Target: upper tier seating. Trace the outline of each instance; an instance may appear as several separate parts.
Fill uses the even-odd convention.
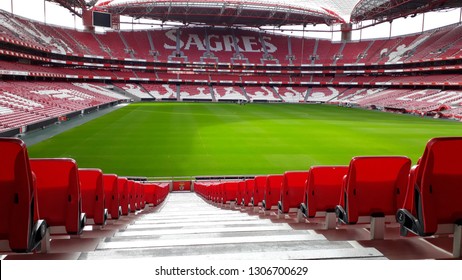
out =
[[[29,252],[33,251],[38,247],[44,236],[47,229],[47,224],[44,220],[39,219],[40,215],[38,205],[37,192],[34,175],[31,170],[26,146],[22,140],[13,138],[0,138],[0,149],[1,153],[0,162],[0,240],[7,240],[9,245],[9,249],[16,252]]]
[[[278,208],[281,213],[288,213],[293,209],[298,210],[301,203],[303,203],[304,199],[305,185],[309,175],[309,172],[305,171],[289,171],[284,173],[282,182],[281,187],[280,196],[280,200],[278,203]]]
[[[103,181],[105,196],[105,206],[108,211],[108,218],[115,220],[120,218],[121,213],[121,209],[119,203],[119,191],[118,176],[114,174],[103,174]]]
[[[267,210],[278,209],[278,203],[280,199],[281,195],[281,189],[283,177],[283,175],[268,175],[267,178],[265,193],[263,202],[262,203],[264,210]]]
[[[92,218],[94,225],[105,225],[108,216],[108,212],[106,208],[104,188],[103,175],[102,171],[99,169],[79,169],[79,175],[80,185],[82,200],[82,211],[86,214],[89,224]]]
[[[401,234],[406,235],[409,231],[420,236],[429,236],[440,233],[454,233],[453,253],[454,257],[461,257],[462,222],[462,137],[442,137],[431,139],[427,144],[417,168],[414,168],[414,178],[408,186],[407,194],[403,208],[398,210],[396,216],[398,221],[401,225]],[[444,225],[449,225],[449,227],[444,228]]]
[[[86,215],[82,211],[82,200],[80,188],[80,183],[77,164],[73,159],[30,159],[30,165],[32,170],[35,174],[37,179],[38,201],[39,212],[40,218],[46,219],[48,226],[55,227],[64,227],[67,234],[81,234],[86,222]],[[61,233],[60,228],[56,230]]]
[[[381,218],[391,215],[395,215],[397,210],[403,205],[411,162],[409,158],[401,156],[366,156],[362,157],[354,157],[350,163],[348,173],[344,178],[344,182],[340,202],[336,209],[336,214],[340,221],[346,224],[354,224],[361,222],[360,218]],[[384,219],[372,219],[371,239],[383,239]]]

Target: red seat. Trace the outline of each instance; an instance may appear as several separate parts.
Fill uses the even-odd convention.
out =
[[[121,214],[125,216],[129,214],[129,192],[128,179],[126,178],[118,178],[119,201],[121,209]]]
[[[86,215],[88,219],[93,219],[95,225],[104,225],[106,222],[108,213],[105,207],[105,200],[103,180],[103,172],[99,169],[79,169],[79,173],[80,185],[82,200],[82,210]]]
[[[280,199],[280,195],[282,183],[283,175],[268,175],[267,178],[266,186],[265,190],[264,199],[262,203],[264,209],[267,210],[272,210],[270,209],[275,208],[278,206],[278,202]]]
[[[279,203],[278,208],[281,213],[288,213],[292,209],[298,209],[300,205],[304,199],[305,185],[308,178],[309,172],[307,171],[289,171],[284,173],[282,182],[281,187],[281,195]]]
[[[337,207],[336,212],[337,216],[343,223],[350,224],[354,224],[358,222],[359,217],[383,217],[389,215],[394,215],[398,209],[403,205],[407,183],[411,162],[409,158],[400,156],[372,156],[370,157],[354,157],[350,163],[348,173],[345,178],[340,203]]]
[[[47,228],[47,223],[43,220],[39,220],[38,204],[37,193],[33,175],[30,168],[29,160],[26,146],[21,139],[7,138],[0,138],[0,209],[0,240],[8,240],[10,250],[17,252],[30,252],[35,250],[44,236]]]
[[[141,210],[145,208],[146,203],[145,198],[145,188],[144,184],[140,183],[139,186],[139,190],[138,188],[139,194],[139,199],[138,199],[140,207]]]
[[[243,206],[248,206],[252,205],[252,203],[254,188],[255,180],[253,179],[246,179],[245,182],[245,186],[243,198]]]
[[[121,211],[119,203],[118,175],[113,174],[104,174],[103,177],[103,181],[105,193],[105,203],[106,207],[108,210],[109,217],[112,219],[118,219],[121,214]]]
[[[82,211],[82,202],[78,169],[76,162],[72,159],[31,159],[30,162],[31,167],[37,178],[38,202],[40,217],[46,220],[49,226],[64,226],[67,233],[72,234],[80,234],[85,226],[86,220],[86,216]]]
[[[257,206],[261,205],[264,198],[265,190],[266,188],[267,176],[256,176],[255,179],[255,185],[252,203],[252,205],[256,207]]]
[[[167,197],[170,191],[170,184],[168,183],[158,183],[157,186],[157,202],[156,206],[162,203]]]
[[[414,170],[414,174],[410,173],[416,178],[410,178],[411,183],[408,187],[409,189],[404,208],[400,209],[396,213],[397,220],[401,225],[401,234],[406,235],[409,231],[420,236],[428,236],[441,233],[454,233],[454,228],[458,229],[459,236],[454,235],[454,256],[460,257],[460,245],[462,218],[462,137],[444,137],[431,139],[427,144],[419,165]],[[449,225],[449,230],[445,230],[443,225]]]
[[[128,195],[129,207],[129,211],[133,213],[136,211],[136,182],[132,180],[128,180]]]
[[[244,197],[245,193],[245,189],[246,185],[245,181],[239,181],[238,186],[237,194],[236,199],[236,204],[239,205],[243,205]]]
[[[338,204],[342,189],[343,177],[348,173],[348,166],[314,166],[309,169],[310,174],[306,183],[304,199],[304,203],[300,206],[303,214],[307,217],[311,218],[316,216],[316,213],[321,212],[335,212],[335,209]]]
[[[236,181],[229,181],[231,182],[227,182],[223,183],[223,202],[224,204],[234,202],[236,201],[238,185],[238,182]]]

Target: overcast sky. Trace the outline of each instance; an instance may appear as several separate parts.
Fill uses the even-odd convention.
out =
[[[48,23],[81,29],[83,28],[80,17],[75,17],[67,10],[53,3],[47,2],[43,0],[0,0],[0,8],[9,12],[13,11],[16,14],[29,18],[41,21],[45,21]],[[391,35],[394,36],[412,33],[416,33],[422,31],[422,24],[424,21],[424,30],[432,29],[454,23],[460,22],[461,14],[461,9],[455,9],[450,11],[441,12],[427,13],[424,18],[423,15],[417,15],[415,18],[399,19],[394,20],[392,24]],[[358,31],[353,32],[353,40],[358,40],[360,37],[367,38],[388,37],[390,33],[390,23],[384,23],[371,28],[365,28],[362,32]],[[338,40],[340,36],[340,32],[336,32],[333,36],[329,33],[321,33],[307,32],[306,34],[311,37],[333,38],[334,40]],[[331,28],[319,25],[315,27],[308,26],[307,29],[328,30]],[[131,25],[125,25],[121,28],[131,28]],[[150,25],[143,25],[144,29]],[[131,21],[126,18],[122,21]]]

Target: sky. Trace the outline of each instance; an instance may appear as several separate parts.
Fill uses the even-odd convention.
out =
[[[418,15],[413,18],[409,17],[405,19],[402,18],[394,20],[391,26],[391,34],[390,31],[390,23],[383,23],[370,28],[366,28],[361,31],[353,31],[351,39],[355,40],[373,38],[381,38],[421,32],[422,30],[429,30],[461,21],[461,9],[452,9],[454,10],[429,13],[422,15]],[[15,14],[50,24],[64,26],[72,28],[83,29],[81,19],[72,15],[69,11],[53,3],[47,2],[43,0],[0,0],[0,9],[15,13]],[[317,25],[316,27],[308,26],[305,35],[311,37],[329,38],[335,41],[340,39],[340,32],[314,32],[310,30],[317,30],[330,31],[331,27]],[[295,30],[301,27],[285,27],[291,31],[285,30],[285,34],[291,34],[301,35],[301,32]],[[132,25],[122,25],[122,29],[131,29]],[[131,22],[131,19],[122,17],[122,21]],[[149,28],[151,25],[141,25],[142,28]],[[156,22],[139,20],[140,22],[151,23]],[[363,22],[364,27],[372,22]],[[340,28],[336,27],[337,31]]]

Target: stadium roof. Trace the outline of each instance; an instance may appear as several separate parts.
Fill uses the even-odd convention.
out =
[[[273,25],[330,24],[341,23],[349,20],[355,23],[367,20],[390,21],[396,18],[442,9],[462,7],[462,0],[324,0],[98,0],[48,0],[46,1],[58,3],[81,17],[81,10],[94,8],[117,14],[129,16],[136,18],[145,18],[163,21],[175,21],[185,23],[201,23],[213,25],[245,25],[252,26]]]
[[[385,21],[397,18],[420,13],[451,8],[462,7],[462,0],[360,0],[351,13],[351,22],[358,22],[366,20],[372,20]]]
[[[193,0],[113,0],[111,1],[101,1],[96,5],[97,9],[103,9],[111,13],[131,16],[137,18],[147,18],[165,21],[175,21],[187,23],[201,23],[215,25],[246,25],[251,26],[274,25],[328,24],[327,25],[345,22],[343,18],[335,12],[330,9],[319,5],[315,5],[310,1],[305,1],[295,0],[289,1],[265,0]]]

